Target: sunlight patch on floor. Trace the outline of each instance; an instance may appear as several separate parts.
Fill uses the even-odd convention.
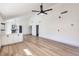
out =
[[[26,49],[24,49],[24,52],[27,54],[25,55],[32,56],[32,54],[30,50]]]

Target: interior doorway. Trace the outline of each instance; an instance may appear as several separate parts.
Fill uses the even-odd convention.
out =
[[[36,25],[36,35],[38,38],[39,34],[39,25]]]
[[[19,33],[22,33],[22,25],[19,25]]]

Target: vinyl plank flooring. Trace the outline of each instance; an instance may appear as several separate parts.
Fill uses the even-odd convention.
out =
[[[20,43],[13,44],[4,46],[4,47],[0,49],[0,56],[79,56],[79,48],[77,47],[76,47],[62,43],[58,42],[48,39],[37,37],[29,35],[25,35],[24,37],[24,41]]]

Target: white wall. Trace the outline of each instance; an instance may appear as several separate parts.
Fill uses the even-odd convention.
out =
[[[0,49],[1,47],[2,41],[2,37],[1,36],[4,36],[2,35],[3,33],[1,35],[1,26],[2,28],[1,24],[0,23],[0,26]],[[3,20],[0,16],[0,22],[1,23],[3,22]]]
[[[29,23],[31,26],[32,24],[32,35],[35,35],[36,31],[35,25],[39,24],[40,28],[39,29],[39,33],[40,37],[44,37],[50,39],[61,42],[75,46],[79,47],[79,4],[57,4],[53,6],[50,7],[54,9],[53,10],[48,12],[47,11],[48,15],[33,15],[30,20]],[[68,13],[62,15],[60,14],[62,11],[66,11],[64,10],[68,10]],[[61,16],[63,18],[60,19],[57,17]],[[71,24],[74,24],[74,26],[71,26]],[[60,30],[58,33],[58,28]]]
[[[23,34],[29,34],[29,30],[28,26],[29,28],[28,21],[29,21],[28,18],[29,17],[23,16],[19,17],[18,17],[10,19],[6,21],[6,32],[7,34],[11,34],[11,26],[14,24],[18,25],[16,26],[22,25],[22,30]]]

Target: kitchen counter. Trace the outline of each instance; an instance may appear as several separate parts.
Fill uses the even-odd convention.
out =
[[[23,34],[20,34],[15,33],[11,34],[6,34],[1,36],[0,43],[1,41],[0,45],[6,45],[16,43],[24,41],[23,40]]]

